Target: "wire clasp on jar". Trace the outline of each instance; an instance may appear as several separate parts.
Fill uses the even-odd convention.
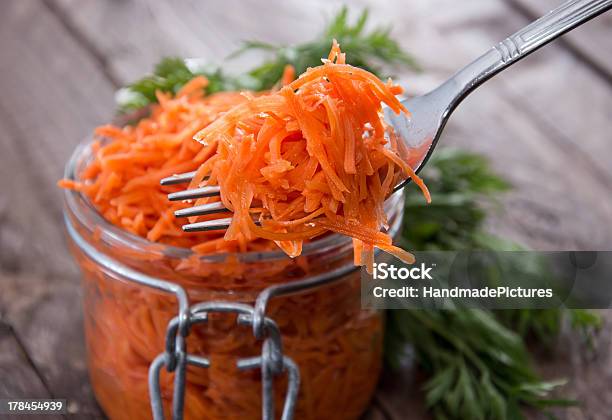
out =
[[[177,316],[168,323],[165,351],[156,357],[150,367],[149,374],[149,389],[154,420],[164,420],[160,383],[160,374],[163,366],[169,372],[175,372],[173,399],[173,419],[179,419],[183,417],[184,406],[186,365],[192,365],[208,369],[210,365],[210,359],[186,353],[186,338],[192,326],[208,322],[208,313],[237,313],[237,324],[251,326],[261,334],[256,338],[263,338],[262,351],[261,355],[237,360],[237,369],[244,370],[260,368],[262,376],[262,418],[266,420],[274,420],[274,377],[286,372],[288,376],[287,390],[281,420],[292,420],[298,394],[300,380],[299,369],[293,360],[283,354],[280,331],[274,321],[268,317],[255,317],[255,309],[250,305],[231,302],[213,301],[196,304],[189,308],[187,318]],[[260,320],[259,326],[254,319]]]

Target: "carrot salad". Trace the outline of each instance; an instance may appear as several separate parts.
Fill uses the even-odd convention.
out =
[[[335,41],[328,58],[296,79],[293,68],[287,67],[279,87],[267,93],[227,92],[205,96],[206,77],[195,77],[174,95],[157,92],[158,103],[150,107],[148,116],[129,126],[104,125],[96,129],[91,158],[76,180],[61,180],[60,186],[81,192],[110,223],[153,242],[192,249],[194,254],[186,258],[142,253],[102,243],[98,244],[106,253],[140,271],[181,284],[188,290],[191,301],[227,300],[252,303],[257,292],[272,284],[298,280],[352,263],[372,266],[375,246],[411,263],[412,255],[394,246],[388,233],[384,202],[400,180],[410,177],[430,200],[426,187],[400,155],[398,139],[381,117],[382,104],[397,112],[407,112],[396,97],[402,89],[390,81],[382,82],[369,72],[348,65]],[[285,353],[299,364],[302,381],[295,418],[311,420],[322,418],[353,420],[360,417],[375,389],[382,362],[383,320],[382,312],[362,310],[358,296],[361,285],[357,269],[329,285],[271,300],[267,313],[280,327]],[[71,247],[84,273],[84,317],[90,373],[96,397],[111,419],[150,419],[147,379],[148,368],[164,344],[168,322],[177,314],[175,298],[121,279],[121,275],[101,268],[75,246]],[[261,412],[261,384],[259,371],[237,372],[236,359],[261,353],[261,343],[237,326],[234,314],[211,314],[206,326],[192,330],[187,343],[190,352],[209,356],[212,364],[208,370],[190,366],[186,381],[185,419],[258,418]],[[185,234],[181,228],[184,223],[228,217],[230,213],[201,216],[187,220],[173,217],[176,210],[219,199],[234,214],[229,230]],[[303,254],[298,258],[277,258],[249,261],[240,261],[238,252],[280,249],[293,257],[300,255],[303,243],[332,231],[354,238],[354,258],[347,243]],[[166,194],[185,189],[186,185],[160,186],[160,178],[191,171],[197,171],[190,187],[219,184],[222,196],[187,202],[170,202]],[[168,416],[172,399],[172,373],[161,375],[162,398]],[[280,414],[286,383],[282,377],[275,381],[276,411]],[[224,261],[216,264],[201,258],[201,254],[229,253]],[[101,242],[93,230],[90,241]]]
[[[105,140],[94,143],[95,157],[77,181],[61,180],[60,186],[78,190],[87,195],[108,221],[150,240],[182,247],[191,247],[196,253],[241,252],[274,248],[274,243],[291,257],[299,256],[304,242],[331,231],[353,237],[356,265],[372,266],[375,246],[407,262],[415,261],[411,254],[393,245],[391,237],[382,231],[388,227],[383,203],[400,180],[409,177],[420,187],[429,202],[430,198],[425,184],[398,155],[399,140],[382,117],[382,103],[396,112],[408,112],[396,97],[403,89],[389,81],[384,83],[367,71],[348,65],[336,41],[321,66],[310,69],[293,81],[293,68],[287,68],[280,89],[262,94],[228,92],[205,96],[203,92],[208,82],[203,76],[195,77],[174,96],[157,92],[159,104],[152,107],[150,116],[141,120],[134,126],[119,127],[108,125],[96,129],[96,135]],[[224,205],[234,213],[229,230],[186,234],[180,228],[186,221],[173,217],[175,210],[220,199],[205,198],[192,202],[169,202],[166,195],[185,186],[161,187],[158,182],[164,177],[197,169],[190,187],[219,184]],[[192,217],[189,222],[229,216],[227,214]]]

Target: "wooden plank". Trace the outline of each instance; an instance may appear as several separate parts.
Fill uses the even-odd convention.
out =
[[[493,220],[495,230],[540,249],[608,249],[610,245],[609,232],[603,233],[598,229],[612,219],[609,208],[609,201],[596,198],[607,196],[612,184],[612,156],[609,152],[609,111],[612,107],[612,98],[610,86],[557,44],[553,44],[544,50],[538,52],[490,82],[466,100],[451,121],[461,134],[457,136],[460,144],[482,151],[492,157],[496,167],[505,172],[516,185],[519,190],[506,201],[506,215]],[[512,13],[501,2],[483,2],[478,9],[479,17],[474,19],[470,10],[461,15],[448,13],[446,17],[438,16],[438,26],[444,39],[450,39],[465,53],[464,61],[526,24],[527,20]],[[573,193],[582,183],[571,185],[565,181],[570,176],[563,171],[563,167],[586,183],[596,183],[590,199],[599,214],[592,219],[583,210],[580,194]],[[496,134],[505,127],[496,125],[502,117],[514,121],[514,138]],[[523,157],[524,152],[539,154],[531,159]],[[586,230],[582,235],[573,228],[572,224]],[[526,120],[533,128],[519,129]],[[556,155],[567,155],[567,159],[557,159]],[[533,138],[532,131],[541,133]],[[504,137],[507,144],[498,143]],[[451,128],[448,136],[455,135]]]
[[[495,168],[508,177],[517,188],[504,202],[504,213],[493,219],[491,225],[498,232],[538,249],[606,249],[610,247],[610,232],[602,233],[599,228],[612,218],[608,200],[598,199],[607,195],[610,188],[611,154],[601,152],[609,147],[608,130],[609,118],[605,110],[612,108],[612,97],[607,84],[593,75],[591,71],[557,45],[551,45],[489,82],[465,101],[457,111],[442,139],[442,143],[453,143],[485,153],[492,159]],[[427,71],[426,77],[412,79],[418,84],[411,89],[417,93],[425,91],[443,80],[455,69],[461,66],[504,37],[527,23],[525,19],[512,13],[502,2],[462,2],[459,8],[454,2],[435,1],[398,17],[409,21],[414,33],[427,32],[426,48],[431,56],[442,50],[452,52],[432,71]],[[582,199],[591,200],[598,215],[591,218],[582,211]],[[572,176],[576,175],[582,182],[569,186],[563,168],[572,168]],[[570,90],[566,82],[568,73],[579,82],[575,90]],[[573,118],[568,116],[583,115],[582,109],[592,109],[587,118]],[[584,186],[592,191],[575,193]]]
[[[52,398],[41,379],[29,361],[28,358],[12,330],[8,325],[0,321],[0,398]],[[50,414],[44,417],[51,420],[62,419],[62,415]],[[17,419],[22,416],[17,415],[2,415],[2,419]]]
[[[0,282],[2,289],[0,296],[0,312],[9,323],[13,325],[31,359],[49,387],[52,398],[67,398],[71,414],[85,415],[95,418],[102,418],[102,414],[96,403],[89,383],[86,363],[79,289],[78,284],[63,282],[54,278],[45,278],[39,275],[22,273],[18,275],[0,272]],[[0,369],[4,366],[6,361],[0,359]]]
[[[574,56],[556,45],[528,59],[469,98],[453,118],[443,141],[484,152],[492,158],[496,168],[510,178],[517,188],[504,202],[506,212],[493,220],[495,230],[536,248],[545,249],[609,247],[612,236],[609,225],[612,213],[609,201],[600,199],[609,192],[610,154],[606,152],[609,102],[608,85],[599,79]],[[265,3],[272,13],[261,14],[259,19],[251,19],[263,5],[228,0],[221,5],[199,2],[174,2],[172,6],[162,3],[58,0],[53,3],[86,40],[106,57],[108,69],[118,80],[129,81],[146,72],[161,55],[196,55],[217,61],[246,38],[291,42],[308,39],[313,28],[321,28],[321,18],[340,6],[339,0],[304,4],[278,1]],[[406,79],[412,92],[425,92],[488,47],[525,24],[526,20],[510,10],[501,1],[474,0],[460,3],[438,0],[401,8],[395,2],[377,3],[372,9],[372,21],[394,24],[396,37],[415,54],[427,72],[421,75],[407,75]],[[404,387],[394,386],[378,395],[379,400],[400,418],[407,412],[403,401],[407,392],[418,395],[415,384]],[[567,118],[573,115],[582,115],[584,109],[594,109],[587,119]],[[567,85],[570,74],[577,89],[570,94]],[[588,389],[578,391],[578,398],[587,397]],[[567,176],[566,168],[575,168],[572,177]]]
[[[543,375],[550,378],[566,378],[570,379],[569,383],[563,387],[559,395],[564,397],[574,398],[580,401],[580,406],[564,409],[554,409],[553,413],[560,419],[608,419],[612,405],[612,393],[609,386],[612,382],[612,327],[612,310],[601,311],[606,326],[601,332],[597,338],[593,349],[589,349],[578,335],[567,332],[561,336],[556,344],[554,352],[543,350],[536,354],[536,366]],[[533,418],[538,418],[535,413],[531,413]]]
[[[52,14],[39,2],[10,2],[3,6],[3,12],[0,16],[0,48],[3,53],[3,63],[0,67],[2,90],[0,97],[0,124],[3,134],[0,138],[1,152],[0,178],[8,182],[3,183],[4,210],[0,231],[0,260],[16,269],[19,264],[38,268],[52,274],[74,276],[75,271],[64,248],[58,245],[63,241],[61,218],[61,193],[55,184],[62,174],[64,165],[77,143],[90,134],[93,126],[111,118],[113,107],[113,85],[96,69],[96,64],[71,37]]]
[[[98,62],[69,32],[53,13],[40,2],[9,2],[4,7],[0,19],[0,47],[3,57],[0,73],[3,89],[0,98],[0,143],[2,151],[0,158],[0,178],[4,180],[0,210],[0,310],[15,328],[30,358],[56,398],[67,398],[74,413],[101,418],[101,413],[92,396],[88,381],[85,363],[78,289],[78,273],[65,247],[61,216],[61,194],[55,184],[62,174],[64,165],[76,144],[91,132],[93,126],[112,117],[114,86],[99,68]]]
[[[612,26],[612,13],[607,12],[593,20],[586,26],[578,28],[563,38],[563,41],[572,52],[583,59],[607,80],[612,82],[612,44],[610,41],[610,29]],[[509,4],[526,17],[533,19],[543,15],[563,2],[559,0],[506,0]]]
[[[106,56],[109,69],[117,78],[125,83],[141,77],[145,73],[150,71],[155,63],[163,56],[201,57],[218,64],[231,52],[238,48],[244,39],[259,39],[264,41],[293,43],[311,37],[314,21],[316,30],[320,30],[325,16],[331,16],[332,10],[340,8],[340,1],[332,2],[333,7],[323,12],[325,2],[318,0],[308,5],[277,0],[267,2],[245,2],[238,0],[229,0],[222,3],[183,1],[170,3],[129,1],[117,3],[91,0],[52,0],[51,4],[92,44]],[[253,58],[248,57],[243,60],[231,61],[231,71],[238,71]],[[252,19],[253,13],[257,13],[257,19]],[[133,24],[138,18],[138,25]]]

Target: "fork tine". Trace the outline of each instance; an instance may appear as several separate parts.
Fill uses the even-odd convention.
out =
[[[232,218],[224,218],[222,219],[218,219],[188,224],[182,226],[183,231],[188,232],[208,231],[221,230],[226,230],[229,228]],[[258,220],[254,220],[255,225],[260,225],[260,222]]]
[[[222,219],[218,219],[207,221],[199,222],[188,224],[182,226],[183,231],[188,232],[206,231],[221,230],[225,230],[229,228],[232,218],[224,218]]]
[[[181,209],[174,212],[175,217],[187,217],[203,215],[217,213],[222,213],[230,211],[224,206],[223,202],[222,201],[211,203],[190,207],[191,208]]]
[[[220,195],[220,187],[215,185],[216,186],[207,186],[199,188],[190,189],[169,194],[168,195],[168,199],[171,201],[175,201],[207,197],[218,196]]]
[[[177,174],[164,178],[160,181],[161,186],[173,185],[190,182],[195,175],[196,171],[178,174]]]

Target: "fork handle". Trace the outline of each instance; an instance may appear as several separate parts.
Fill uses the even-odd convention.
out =
[[[447,102],[452,104],[451,109],[476,88],[487,80],[551,41],[602,13],[612,8],[612,0],[569,0],[512,35],[503,40],[477,59],[459,71],[446,82],[436,90],[452,97],[446,97]]]

